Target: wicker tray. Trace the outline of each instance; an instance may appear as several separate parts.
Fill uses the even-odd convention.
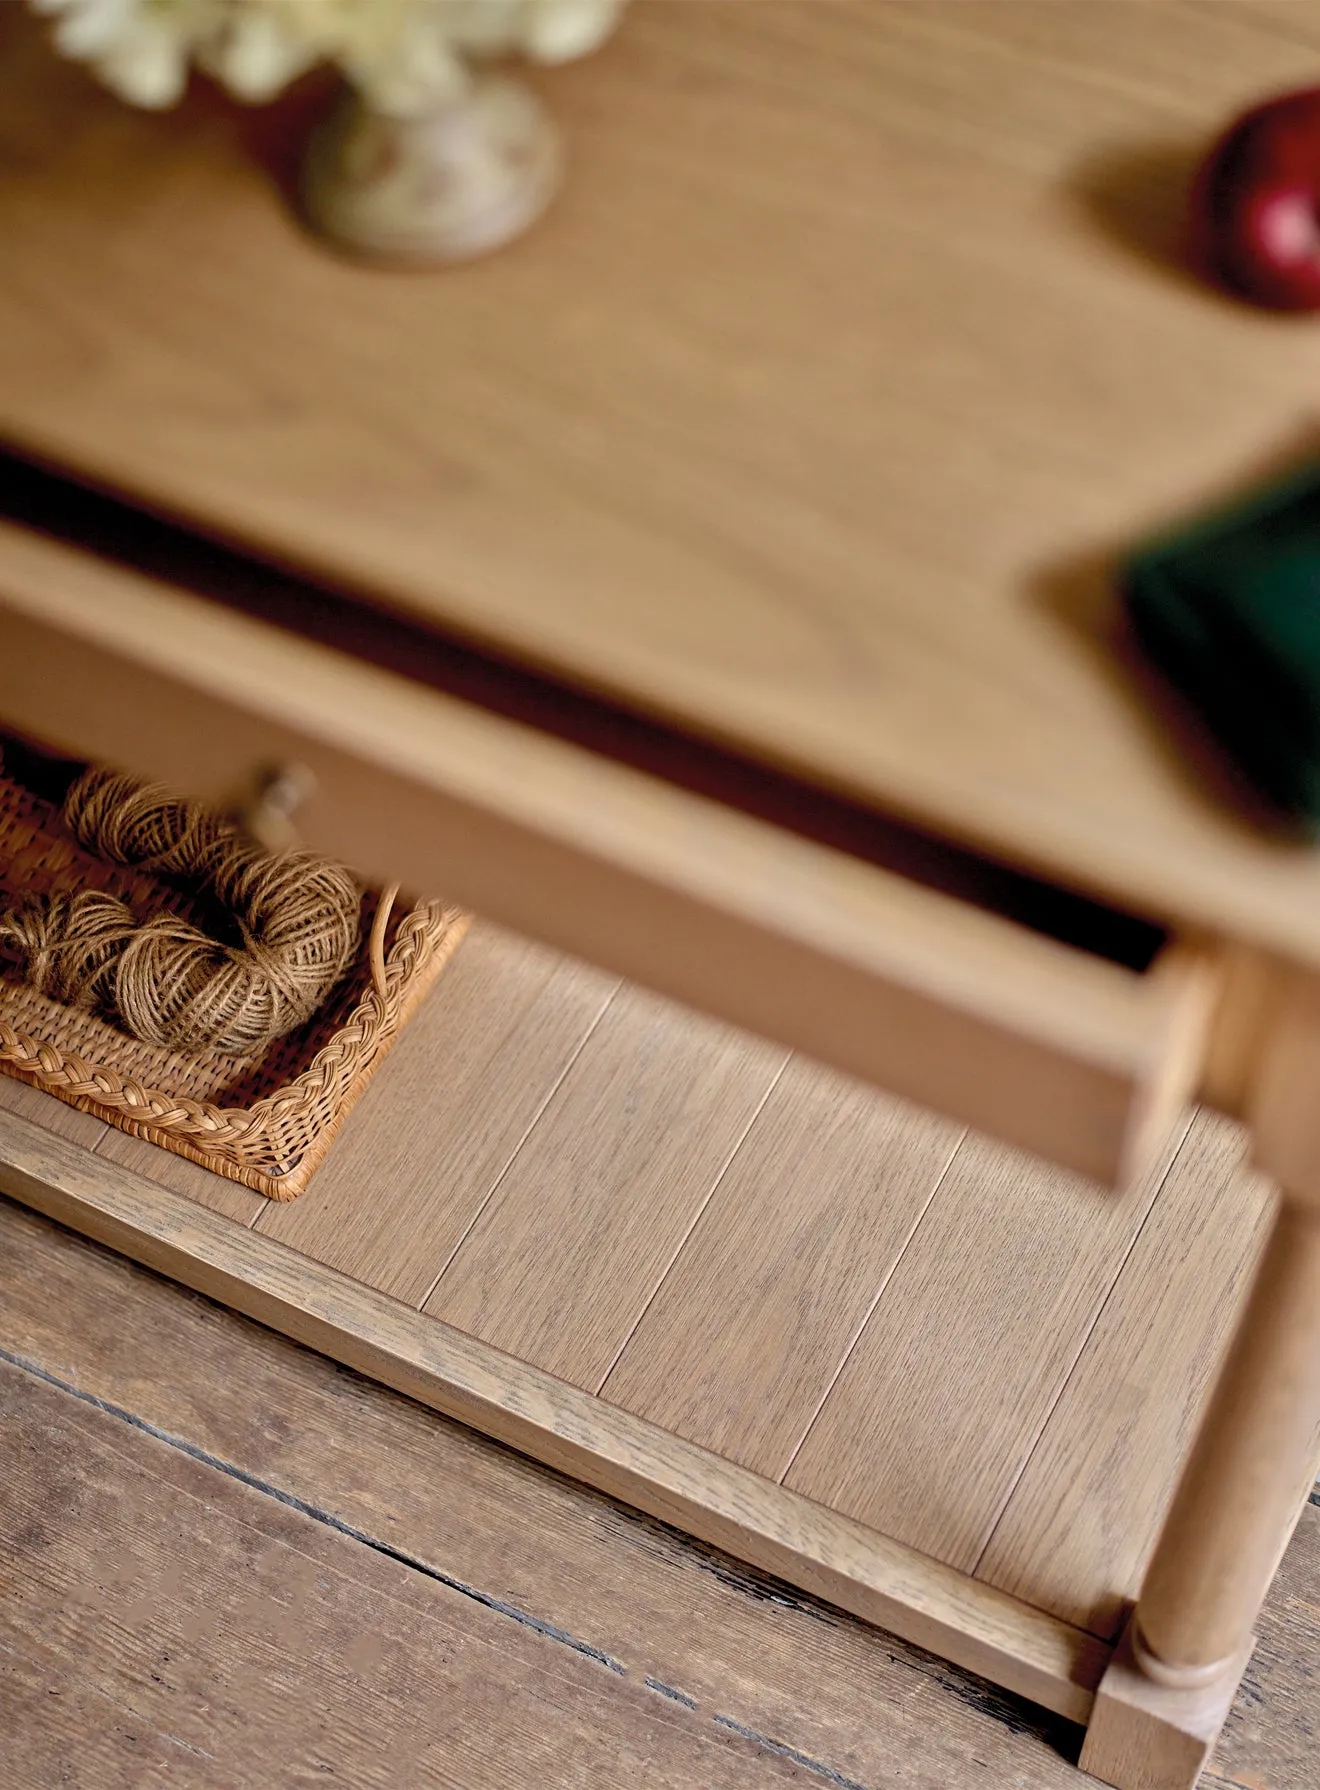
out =
[[[364,900],[362,946],[347,976],[315,1018],[253,1059],[179,1053],[140,1043],[94,1013],[62,1006],[22,984],[14,967],[0,962],[0,1073],[22,1080],[116,1126],[276,1199],[290,1200],[303,1191],[352,1107],[463,937],[468,916],[435,901],[389,917],[374,977],[368,943],[378,897]],[[86,854],[62,826],[57,807],[34,787],[29,754],[0,740],[0,904],[32,891],[93,887],[111,891],[143,917],[164,907],[194,919],[199,915],[185,892],[146,873],[100,861]]]

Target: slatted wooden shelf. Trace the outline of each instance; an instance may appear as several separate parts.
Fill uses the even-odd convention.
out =
[[[298,1203],[277,1205],[7,1080],[0,1084],[0,1188],[371,1374],[1081,1720],[1141,1575],[1171,1484],[1262,1234],[1266,1190],[1242,1170],[1239,1131],[1207,1113],[1191,1116],[1153,1175],[1116,1196],[497,929],[479,924],[352,1118],[323,1171]]]

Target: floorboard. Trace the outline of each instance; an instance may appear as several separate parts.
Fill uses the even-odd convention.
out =
[[[27,1362],[25,1377],[53,1396],[35,1451],[69,1467],[64,1485],[85,1481],[84,1422],[92,1418],[120,1497],[128,1481],[186,1499],[189,1570],[211,1504],[226,1535],[235,1530],[227,1493],[242,1491],[250,1616],[243,1633],[289,1636],[291,1563],[302,1586],[309,1560],[337,1591],[309,1590],[284,1659],[258,1658],[258,1673],[283,1687],[296,1732],[259,1725],[239,1755],[224,1695],[208,1718],[187,1693],[226,1669],[222,1644],[206,1622],[164,1663],[152,1591],[173,1540],[139,1536],[130,1568],[105,1575],[95,1601],[74,1604],[79,1660],[57,1682],[27,1623],[8,1623],[0,1695],[25,1728],[25,1755],[11,1756],[7,1790],[42,1790],[61,1783],[106,1790],[160,1781],[205,1790],[246,1781],[216,1768],[242,1758],[249,1783],[302,1783],[283,1769],[302,1740],[310,1657],[323,1660],[341,1619],[385,1621],[387,1636],[435,1633],[430,1607],[346,1564],[345,1549],[424,1578],[429,1600],[438,1574],[463,1586],[476,1614],[529,1634],[555,1656],[551,1691],[538,1705],[541,1783],[574,1783],[560,1758],[586,1743],[607,1771],[635,1769],[638,1782],[712,1786],[804,1781],[853,1790],[1075,1789],[1076,1731],[954,1669],[576,1486],[13,1205],[0,1201],[0,1349]],[[1315,1662],[1320,1656],[1320,1507],[1306,1512],[1260,1625],[1261,1644],[1207,1777],[1206,1790],[1316,1790]],[[500,1638],[482,1646],[483,1694],[474,1702],[444,1663],[427,1679],[422,1716],[463,1723],[528,1690],[528,1660]],[[649,1728],[645,1758],[610,1758],[614,1724],[637,1733],[637,1690],[697,1733],[739,1736],[760,1775],[742,1777],[742,1755],[696,1753],[705,1776],[663,1778],[680,1754],[674,1735]],[[341,1706],[306,1757],[356,1784],[345,1747],[370,1730],[371,1712]],[[86,1527],[66,1535],[67,1512],[52,1527],[47,1583],[69,1584],[76,1561],[92,1583],[105,1553],[88,1560]],[[95,1626],[113,1624],[118,1655],[147,1665],[117,1706],[103,1694],[124,1684],[101,1670]],[[186,1447],[258,1482],[237,1488],[221,1466],[185,1459],[200,1480],[180,1488],[155,1460]],[[570,1686],[579,1667],[600,1691],[584,1731]],[[253,1522],[251,1500],[299,1500],[314,1516],[279,1505],[274,1520]],[[349,1704],[372,1693],[370,1662],[354,1683],[336,1680]],[[308,1540],[308,1523],[335,1544],[333,1577]],[[0,1494],[0,1537],[13,1548],[15,1502]],[[505,1756],[510,1790],[538,1781]],[[175,1440],[173,1450],[132,1425],[150,1424]]]
[[[740,1788],[807,1780],[788,1760],[771,1760],[731,1729],[699,1728],[681,1707],[527,1625],[511,1622],[482,1602],[5,1363],[0,1363],[0,1416],[8,1467],[5,1491],[8,1594],[0,1611],[2,1729],[11,1789],[72,1781],[107,1790],[155,1781],[213,1786],[338,1782],[373,1790],[502,1790],[551,1784],[588,1790],[629,1780],[684,1790],[716,1782]]]
[[[486,1597],[510,1619],[552,1629],[568,1643],[621,1664],[629,1681],[675,1692],[702,1725],[720,1716],[814,1761],[826,1783],[891,1784],[899,1760],[909,1790],[960,1790],[960,1773],[972,1757],[1032,1790],[1074,1790],[1065,1751],[1077,1749],[1077,1731],[982,1681],[598,1496],[22,1209],[0,1199],[0,1346],[79,1391],[134,1417]]]

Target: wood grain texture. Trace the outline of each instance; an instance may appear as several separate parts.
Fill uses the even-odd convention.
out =
[[[420,1303],[615,986],[613,979],[488,926],[479,926],[411,1022],[354,1112],[307,1192],[293,1203],[276,1203],[152,1144],[110,1128],[99,1147],[105,1156],[245,1225],[257,1225],[282,1241],[413,1304]]]
[[[1199,1114],[976,1569],[979,1577],[1019,1594],[1029,1584],[1032,1601],[1109,1639],[1115,1636],[1139,1590],[1144,1568],[1260,1250],[1269,1218],[1270,1189],[1244,1168],[1242,1130],[1209,1114]]]
[[[1314,1093],[1320,1068],[1320,976],[1299,973],[1290,966],[1283,972],[1281,998],[1268,1011],[1268,1034],[1263,1038],[1245,1113],[1251,1132],[1253,1161],[1292,1196],[1320,1211],[1320,1130]]]
[[[1170,1671],[1208,1676],[1214,1666],[1246,1653],[1263,1600],[1320,1464],[1320,1209],[1283,1191],[1275,1201],[1260,1261],[1146,1568],[1135,1616],[1134,1643]]]
[[[26,1084],[9,1077],[0,1077],[0,1110],[15,1113],[33,1122],[92,1149],[96,1149],[109,1127],[99,1119]]]
[[[971,1137],[964,1142],[906,1253],[837,1379],[783,1483],[965,1571],[973,1570],[1156,1195],[1168,1160],[1126,1196],[1109,1195]]]
[[[119,1164],[245,1226],[253,1224],[270,1203],[264,1196],[181,1156],[107,1125],[106,1134],[99,1147],[107,1159]]]
[[[1257,1622],[1256,1643],[1237,1698],[1202,1781],[1201,1790],[1253,1790],[1252,1782],[1314,1790],[1320,1783],[1320,1765],[1315,1748],[1316,1662],[1320,1655],[1320,1496],[1317,1492],[1304,1507],[1269,1596]]]
[[[504,924],[1105,1180],[1130,1173],[1133,1150],[1194,1092],[1214,979],[1212,963],[1174,946],[1143,976],[857,857],[605,757],[0,521],[0,713],[18,731],[227,802],[260,763],[294,761],[310,772],[318,793],[298,814],[303,841],[383,879],[436,890]]]
[[[956,1128],[801,1062],[793,1062],[773,1091],[602,1389],[607,1400],[772,1479],[781,1478],[945,1171],[961,1134]]]
[[[627,988],[615,999],[426,1302],[425,1313],[590,1392],[598,1391],[783,1068],[784,1053]]]
[[[632,1681],[679,1690],[696,1705],[691,1718],[704,1726],[718,1713],[798,1754],[813,1778],[828,1771],[866,1786],[886,1783],[897,1759],[914,1790],[970,1790],[990,1777],[1026,1790],[1073,1790],[1075,1740],[1033,1723],[1030,1710],[946,1666],[690,1543],[272,1335],[11,1204],[0,1202],[0,1345],[104,1400],[459,1581],[617,1661]],[[1303,1517],[1261,1621],[1256,1652],[1204,1783],[1204,1790],[1237,1790],[1264,1783],[1308,1790],[1315,1781],[1313,1661],[1319,1646],[1320,1506]],[[61,1724],[59,1709],[33,1711],[37,1730]],[[550,1731],[562,1720],[554,1703],[542,1712]],[[130,1625],[150,1615],[126,1610]]]
[[[0,1404],[6,1447],[7,1593],[0,1615],[6,1782],[16,1790],[78,1780],[109,1790],[167,1781],[205,1787],[342,1780],[372,1790],[408,1785],[480,1790],[553,1783],[580,1790],[629,1778],[681,1790],[717,1782],[747,1790],[767,1783],[766,1761],[730,1730],[701,1729],[663,1699],[438,1582],[0,1362]]]
[[[1194,1790],[1232,1705],[1247,1661],[1247,1653],[1237,1656],[1221,1681],[1194,1689],[1172,1689],[1156,1684],[1141,1670],[1134,1657],[1130,1634],[1125,1634],[1099,1690],[1079,1762],[1083,1771],[1118,1790]]]
[[[256,1221],[260,1232],[415,1306],[425,1299],[615,992],[614,979],[487,926],[478,926],[354,1113],[322,1171],[300,1201],[279,1207],[268,1203]]]
[[[211,1304],[11,1204],[0,1200],[0,1343],[91,1396],[115,1405],[504,1605],[511,1617],[550,1626],[572,1644],[617,1661],[630,1680],[689,1698],[700,1726],[721,1715],[856,1783],[881,1786],[899,1758],[914,1790],[962,1790],[963,1775],[991,1769],[1028,1790],[1074,1790],[1075,1730],[944,1663],[584,1489]]]
[[[209,1295],[439,1410],[741,1558],[1071,1718],[1084,1720],[1110,1650],[1094,1638],[672,1436],[246,1229],[11,1115],[0,1115],[0,1191]]]
[[[774,760],[1146,910],[1320,959],[1320,866],[1241,821],[1113,662],[1104,623],[1108,551],[1299,446],[1298,388],[1320,351],[1273,318],[1242,311],[1169,271],[1180,201],[1170,171],[1248,100],[1307,80],[1320,43],[1314,19],[1222,5],[1068,6],[1033,0],[708,3],[639,3],[605,51],[543,80],[573,145],[573,180],[545,225],[512,250],[455,275],[393,281],[338,262],[300,234],[259,156],[282,156],[278,114],[259,131],[202,98],[170,118],[132,116],[52,57],[8,7],[0,216],[13,274],[0,297],[0,422],[12,439],[277,555]]]

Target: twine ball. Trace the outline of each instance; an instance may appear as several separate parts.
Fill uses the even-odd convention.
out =
[[[19,956],[27,979],[39,992],[66,1005],[99,1008],[143,1043],[247,1058],[309,1019],[353,960],[358,943],[361,892],[347,869],[304,852],[272,855],[254,846],[213,811],[127,775],[92,767],[71,786],[63,804],[63,819],[80,844],[95,856],[183,880],[212,897],[231,916],[239,942],[224,943],[168,911],[140,923],[123,901],[100,891],[47,894],[0,915],[0,939]]]

